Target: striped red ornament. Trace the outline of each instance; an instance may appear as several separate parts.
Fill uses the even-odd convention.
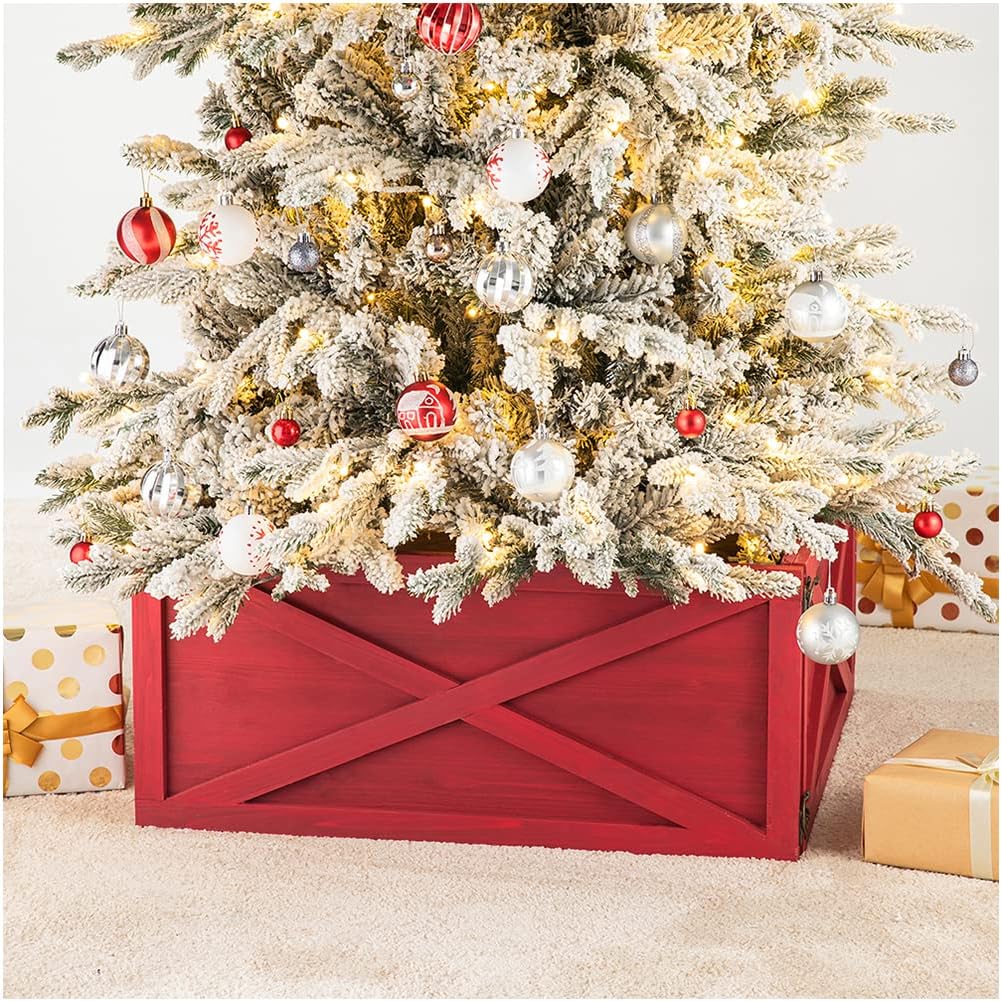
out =
[[[453,54],[465,51],[474,45],[480,34],[482,26],[482,16],[476,3],[423,3],[420,8],[417,19],[417,29],[419,37],[428,47],[445,54]]]
[[[144,192],[139,206],[126,213],[119,222],[117,230],[117,241],[123,253],[132,260],[140,264],[147,265],[158,263],[167,257],[173,249],[176,238],[176,230],[173,222],[167,214],[153,205],[150,195]]]

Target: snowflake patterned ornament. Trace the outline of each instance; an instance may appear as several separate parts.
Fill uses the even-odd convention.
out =
[[[521,135],[516,135],[492,149],[486,163],[486,175],[489,184],[501,197],[511,202],[526,203],[539,196],[546,188],[552,175],[549,157],[539,145]]]
[[[268,562],[267,556],[262,553],[262,541],[276,530],[268,519],[261,515],[249,512],[232,517],[224,526],[219,537],[219,556],[224,565],[235,574],[246,576],[256,576],[266,569]]]
[[[409,436],[417,441],[430,442],[444,438],[454,427],[458,411],[455,398],[447,386],[433,379],[414,382],[406,387],[400,395],[396,404],[396,416],[399,427]]]
[[[802,653],[812,661],[819,664],[832,665],[846,660],[856,653],[860,637],[859,621],[851,610],[838,602],[835,589],[828,585],[822,602],[812,606],[801,615],[796,628],[796,641]]]
[[[199,224],[198,241],[200,249],[215,262],[222,265],[235,265],[245,262],[253,253],[258,237],[257,225],[253,214],[243,207],[233,204],[232,195],[225,193],[220,195],[218,204],[204,214]]]

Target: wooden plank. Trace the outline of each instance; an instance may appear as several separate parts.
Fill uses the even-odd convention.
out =
[[[620,658],[731,615],[737,607],[709,602],[690,614],[679,617],[670,605],[554,648],[468,682],[435,693],[427,697],[227,773],[176,794],[175,799],[192,802],[219,800],[234,803],[261,795],[482,710]],[[402,680],[406,660],[379,648],[377,656],[367,641],[312,616],[304,616],[297,623],[295,638],[382,679]],[[338,655],[346,650],[351,653],[350,661]],[[337,630],[336,642],[331,641],[332,630]]]
[[[137,797],[163,800],[166,796],[167,786],[165,729],[166,725],[166,704],[164,694],[164,665],[166,639],[165,603],[143,593],[132,599],[132,650],[133,672],[134,769]]]

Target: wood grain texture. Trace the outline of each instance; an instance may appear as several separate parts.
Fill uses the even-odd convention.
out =
[[[696,595],[688,606],[673,607],[645,588],[637,598],[581,586],[564,570],[539,575],[492,611],[476,596],[445,626],[432,626],[425,604],[404,593],[378,595],[359,578],[331,578],[331,588],[275,603],[259,588],[222,643],[167,638],[167,603],[136,598],[137,822],[165,826],[690,853],[796,858],[799,851],[799,793],[810,787],[814,805],[822,790],[850,699],[850,664],[825,670],[805,662],[794,645],[799,598],[727,605]],[[803,579],[817,577],[815,561],[804,560],[781,567]],[[855,582],[840,559],[839,588],[848,600]],[[437,558],[415,554],[402,557],[408,572]]]

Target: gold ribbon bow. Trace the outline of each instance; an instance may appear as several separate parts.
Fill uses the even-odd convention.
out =
[[[10,707],[3,715],[3,738],[4,788],[6,792],[8,759],[12,759],[15,763],[32,767],[42,749],[42,741],[64,739],[123,729],[124,723],[124,713],[122,704],[92,708],[78,712],[40,716],[22,695],[18,695]]]
[[[866,535],[859,533],[860,558],[857,563],[857,577],[862,587],[862,595],[891,612],[892,626],[912,628],[917,607],[936,593],[951,593],[951,588],[925,570],[914,576],[895,556]],[[998,597],[998,578],[986,577],[981,579],[984,592],[993,599]]]
[[[992,817],[991,813],[992,797],[991,786],[999,784],[999,755],[996,749],[984,756],[962,754],[950,759],[920,758],[891,758],[885,763],[924,767],[968,773],[974,776],[969,791],[969,828],[971,875],[976,878],[993,880]]]

